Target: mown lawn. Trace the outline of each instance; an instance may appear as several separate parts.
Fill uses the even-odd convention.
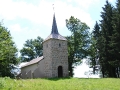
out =
[[[5,78],[0,78],[0,90],[120,90],[120,79],[110,78],[99,79],[79,78],[61,78],[45,79],[22,79],[18,80],[14,79],[11,79],[7,77]]]

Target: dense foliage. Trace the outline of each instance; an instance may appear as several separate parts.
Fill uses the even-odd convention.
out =
[[[11,72],[10,71],[12,67],[13,64],[17,64],[18,63],[17,54],[17,49],[13,41],[12,42],[12,38],[9,31],[4,26],[0,24],[0,76],[4,77],[5,76],[11,76]]]
[[[90,40],[89,39],[89,28],[86,24],[82,22],[78,19],[72,16],[68,19],[66,19],[66,25],[69,31],[70,29],[71,33],[71,36],[69,36],[67,37],[68,43],[68,56],[69,68],[70,76],[73,76],[73,69],[75,65],[80,63],[81,61],[81,59],[85,58],[87,56],[87,52]]]
[[[97,64],[98,66],[99,64],[99,57],[100,59],[99,55],[99,51],[101,46],[100,45],[101,41],[100,43],[101,39],[100,41],[100,28],[97,22],[95,23],[97,24],[95,24],[93,32],[91,34],[91,42],[90,40],[91,44],[89,50],[88,49],[89,55],[89,61],[88,62],[90,66],[90,68],[93,68],[93,74],[96,74],[96,71],[98,71],[97,67],[98,68]]]
[[[99,26],[96,22],[96,24],[95,27],[92,33],[92,38],[94,39],[91,41],[95,43],[92,43],[91,47],[92,47],[90,51],[93,53],[90,53],[91,58],[92,66],[95,66],[96,64],[96,60],[99,60],[100,69],[102,73],[102,76],[105,77],[119,77],[120,69],[119,71],[120,67],[120,1],[118,0],[117,0],[116,7],[114,7],[107,1],[106,0],[106,4],[103,8],[103,12],[102,10],[101,15],[102,20],[101,18]]]
[[[32,59],[42,56],[43,52],[41,51],[43,50],[42,45],[43,39],[42,38],[38,36],[37,39],[33,39],[35,40],[31,39],[26,41],[23,48],[20,50],[21,55],[21,59],[23,62],[32,60]]]

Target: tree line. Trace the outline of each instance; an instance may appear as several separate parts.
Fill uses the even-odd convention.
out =
[[[106,3],[103,8],[102,6],[103,11],[101,13],[101,18],[100,22],[96,22],[92,31],[91,33],[89,26],[85,23],[80,21],[79,19],[72,16],[68,19],[66,19],[66,26],[71,33],[71,35],[67,36],[66,37],[68,41],[68,53],[69,71],[69,75],[72,76],[74,75],[73,70],[75,66],[80,64],[81,63],[83,58],[88,58],[90,67],[93,68],[93,72],[95,75],[96,70],[97,65],[98,66],[101,68],[99,68],[102,74],[102,77],[115,77],[115,78],[119,77],[120,69],[120,40],[119,42],[120,36],[120,1],[118,0],[116,1],[116,5],[115,7],[111,5],[107,0]],[[13,64],[17,64],[18,62],[22,62],[29,61],[37,57],[43,56],[42,55],[42,44],[43,40],[40,36],[35,39],[26,40],[26,41],[23,48],[20,51],[21,55],[18,59],[17,54],[17,49],[14,42],[13,43],[12,38],[9,31],[4,26],[0,24],[0,76],[10,76],[10,69],[12,68],[11,65]]]
[[[120,75],[119,77],[120,71],[120,0],[117,0],[116,5],[116,6],[111,5],[107,0],[106,3],[103,8],[102,6],[103,11],[101,12],[101,16],[102,20],[101,18],[99,25],[96,21],[95,27],[94,25],[94,29],[92,33],[91,38],[92,39],[91,42],[92,46],[91,44],[90,49],[89,51],[92,53],[90,55],[91,65],[94,69],[93,70],[95,73],[95,67],[96,65],[100,65],[100,69],[102,74],[102,77],[113,77],[117,78],[118,77],[119,79]]]

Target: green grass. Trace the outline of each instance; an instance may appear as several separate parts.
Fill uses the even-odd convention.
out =
[[[18,80],[14,79],[11,79],[7,77],[5,78],[0,78],[0,90],[120,90],[120,79],[110,78],[97,79],[93,79],[85,78],[87,79],[79,78],[61,78],[45,79],[22,79]]]

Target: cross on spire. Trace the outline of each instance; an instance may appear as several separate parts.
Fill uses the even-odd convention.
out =
[[[51,33],[45,40],[46,41],[53,38],[55,39],[64,40],[66,41],[67,39],[60,35],[58,31],[56,20],[55,15],[55,11],[53,14],[53,20]],[[54,3],[53,5],[53,12],[54,10]]]
[[[53,12],[54,10],[54,4],[52,4],[53,6]]]

